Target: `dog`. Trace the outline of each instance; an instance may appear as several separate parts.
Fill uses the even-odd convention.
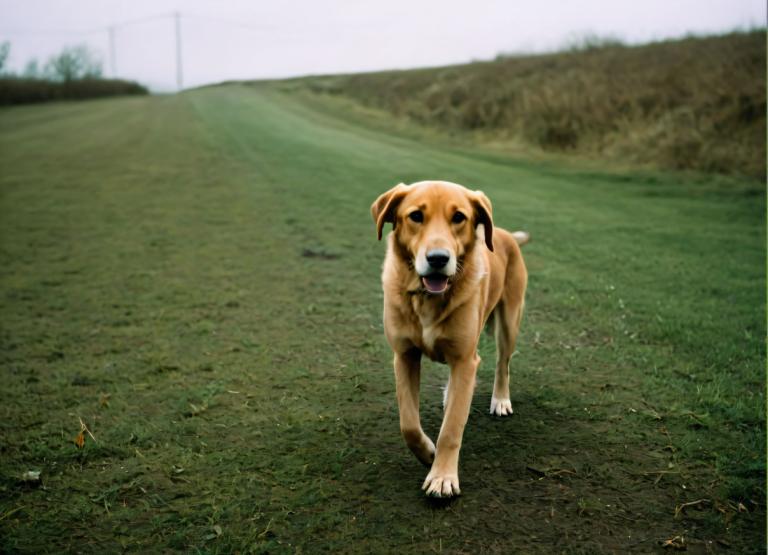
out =
[[[408,185],[400,184],[379,196],[370,208],[380,241],[385,223],[391,223],[393,230],[388,236],[382,275],[384,298],[383,317],[385,336],[394,353],[394,367],[401,433],[407,445],[417,458],[430,469],[422,487],[428,496],[451,497],[460,494],[458,471],[459,452],[474,390],[480,358],[477,352],[479,337],[486,323],[493,322],[497,352],[494,386],[490,406],[491,415],[509,416],[513,413],[509,390],[509,360],[514,351],[523,312],[528,273],[519,247],[531,239],[527,232],[511,233],[494,226],[491,202],[485,194],[446,181],[424,181]],[[419,414],[420,363],[422,355],[451,367],[444,397],[444,416],[436,446],[422,429]]]

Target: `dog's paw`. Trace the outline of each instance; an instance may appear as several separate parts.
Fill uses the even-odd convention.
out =
[[[460,495],[458,474],[442,474],[438,473],[433,470],[427,476],[422,486],[422,491],[423,489],[428,497],[448,498]]]
[[[435,457],[435,446],[431,439],[426,436],[424,436],[421,441],[414,443],[408,445],[411,450],[421,463],[428,467],[432,465]]]
[[[513,415],[513,410],[512,405],[510,399],[496,398],[494,395],[491,400],[490,411],[490,415],[503,416]]]

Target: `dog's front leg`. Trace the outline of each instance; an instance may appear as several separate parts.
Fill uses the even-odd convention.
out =
[[[396,389],[400,418],[400,429],[407,445],[420,461],[427,466],[431,465],[434,459],[435,448],[433,443],[423,431],[420,422],[419,405],[420,369],[421,353],[418,349],[412,349],[403,353],[395,353],[394,364],[396,383]]]
[[[428,495],[440,497],[449,497],[460,494],[458,471],[459,453],[462,441],[463,432],[468,416],[475,385],[476,374],[480,359],[476,354],[471,357],[449,362],[451,366],[451,373],[447,393],[444,418],[438,439],[435,459],[431,469],[423,484],[422,488]]]

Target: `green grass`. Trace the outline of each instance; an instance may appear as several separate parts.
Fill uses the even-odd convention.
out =
[[[266,553],[371,552],[651,552],[676,535],[691,548],[761,553],[765,545],[765,192],[753,182],[721,177],[624,171],[509,158],[372,123],[331,100],[311,102],[264,87],[225,86],[169,97],[132,98],[0,110],[0,332],[2,456],[0,460],[0,544],[3,551]],[[512,365],[514,418],[497,420],[487,415],[492,382],[493,343],[483,337],[481,371],[460,462],[463,496],[449,504],[430,502],[418,489],[426,473],[400,439],[389,350],[382,336],[379,274],[383,253],[368,212],[373,198],[395,183],[430,178],[446,179],[484,190],[492,198],[497,225],[531,231],[534,241],[524,249],[531,277],[523,332]],[[432,438],[439,428],[445,367],[429,364],[422,379],[422,418]],[[81,451],[73,444],[81,417],[95,436]],[[36,487],[20,480],[27,470],[41,470],[42,484]]]

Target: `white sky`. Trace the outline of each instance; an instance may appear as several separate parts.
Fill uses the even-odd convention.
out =
[[[12,42],[10,68],[20,72],[28,60],[36,57],[41,63],[64,46],[86,42],[101,56],[107,76],[111,73],[107,27],[113,24],[181,11],[184,87],[232,79],[245,79],[442,65],[492,58],[500,52],[538,52],[556,49],[573,38],[590,33],[616,36],[627,42],[634,43],[684,35],[689,32],[708,34],[766,24],[766,0],[390,0],[377,2],[366,0],[218,0],[74,0],[0,0],[0,39]],[[121,26],[115,32],[117,76],[138,80],[156,90],[174,90],[176,82],[174,20],[169,16],[157,20]]]

